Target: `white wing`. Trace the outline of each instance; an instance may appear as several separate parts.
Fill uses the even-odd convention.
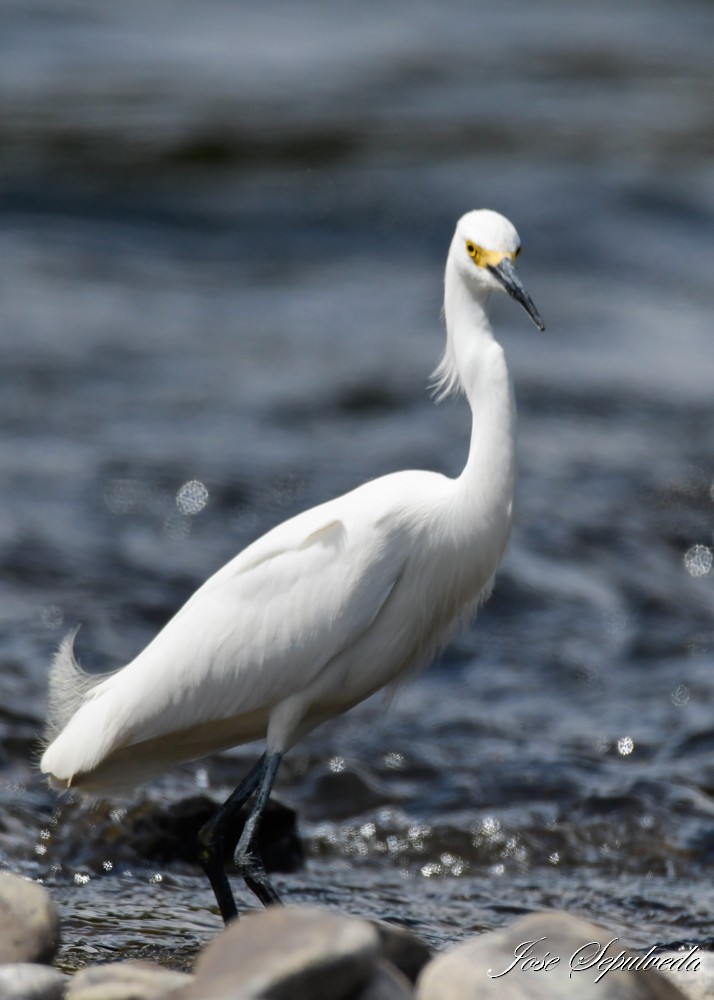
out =
[[[304,689],[329,661],[370,626],[394,586],[407,554],[385,536],[384,527],[360,518],[357,524],[326,511],[324,517],[301,518],[270,533],[211,578],[124,673],[141,689],[140,716],[132,719],[132,743],[191,724],[231,717],[275,704],[297,691]],[[120,682],[121,674],[107,681],[110,688]]]
[[[409,557],[409,533],[402,516],[427,474],[402,473],[369,483],[349,494],[293,518],[264,535],[208,580],[134,661],[92,689],[73,718],[45,754],[41,767],[62,779],[91,770],[113,751],[208,723],[266,710],[306,687],[335,656],[370,628],[395,585]],[[418,474],[418,483],[404,481]]]

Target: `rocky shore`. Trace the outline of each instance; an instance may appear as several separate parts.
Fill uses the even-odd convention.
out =
[[[564,912],[552,911],[524,916],[505,928],[473,937],[436,955],[411,932],[388,923],[372,922],[313,907],[277,907],[245,916],[228,927],[201,951],[192,974],[170,970],[152,962],[126,961],[87,967],[69,977],[51,966],[60,942],[61,920],[50,895],[43,886],[6,871],[0,873],[0,1000],[295,1000],[534,1000],[576,996],[580,1000],[697,1000],[714,997],[714,953],[692,949],[680,952],[631,952],[608,930]]]

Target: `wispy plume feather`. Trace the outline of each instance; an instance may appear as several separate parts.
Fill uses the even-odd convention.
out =
[[[440,402],[451,395],[459,395],[463,390],[452,348],[448,342],[442,359],[431,375],[428,383],[430,391],[435,401]]]
[[[53,739],[64,727],[79,707],[88,691],[107,677],[87,674],[77,662],[74,653],[74,644],[79,626],[64,637],[55,655],[49,676],[49,699],[46,732],[46,739]]]

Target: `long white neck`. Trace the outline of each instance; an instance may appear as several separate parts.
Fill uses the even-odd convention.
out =
[[[457,379],[466,394],[472,413],[472,430],[468,460],[457,482],[460,492],[465,492],[476,502],[482,515],[497,517],[505,513],[509,523],[515,476],[515,406],[512,388],[502,348],[495,340],[486,312],[486,294],[474,294],[454,268],[447,267],[445,286],[445,314],[447,330],[447,349],[444,368],[452,375],[452,385]]]

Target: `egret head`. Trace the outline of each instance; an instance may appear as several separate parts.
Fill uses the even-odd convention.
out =
[[[521,242],[517,232],[508,219],[494,211],[483,209],[469,212],[458,221],[449,254],[449,262],[478,297],[483,297],[492,291],[505,291],[523,306],[537,327],[543,331],[544,325],[534,304],[522,284],[515,267],[515,261],[521,250]]]

